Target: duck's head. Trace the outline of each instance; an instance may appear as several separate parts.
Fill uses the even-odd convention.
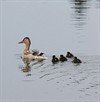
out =
[[[24,39],[23,37],[23,40],[17,43],[19,44],[23,43],[30,46],[31,42],[29,37],[25,37]]]

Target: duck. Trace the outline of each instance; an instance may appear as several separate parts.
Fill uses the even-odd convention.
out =
[[[73,58],[74,56],[72,53],[68,52],[67,53],[66,57],[69,58]]]
[[[59,60],[54,54],[52,57],[52,63],[55,64],[59,62]]]
[[[67,60],[67,58],[63,56],[65,55],[60,55],[59,61],[60,60],[62,62],[68,61]]]
[[[77,63],[78,64],[82,63],[82,61],[75,56],[72,62],[73,63]]]
[[[44,56],[41,55],[45,54],[41,52],[40,54],[39,51],[32,51],[31,53],[30,49],[31,41],[29,37],[24,37],[23,40],[22,40],[19,42],[17,43],[20,44],[24,43],[26,47],[25,48],[22,53],[21,57],[24,61],[24,59],[35,60],[41,61],[42,60],[46,60],[48,58]]]

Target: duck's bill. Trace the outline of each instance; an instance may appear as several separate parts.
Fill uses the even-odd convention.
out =
[[[24,41],[20,41],[20,42],[17,43],[19,44],[24,43],[22,42]]]

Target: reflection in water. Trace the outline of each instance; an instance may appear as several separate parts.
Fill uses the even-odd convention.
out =
[[[22,70],[23,72],[27,72],[31,71],[31,69],[29,65],[25,66]]]
[[[72,0],[71,2],[73,5],[72,9],[74,9],[74,12],[72,16],[73,18],[74,16],[73,21],[75,21],[75,27],[80,30],[82,30],[84,27],[86,23],[86,19],[87,9],[89,8],[88,5],[87,5],[89,0]]]
[[[24,59],[23,58],[23,63],[24,61],[25,67],[21,70],[24,72],[29,72],[31,68],[29,64],[30,64],[30,62],[28,58]]]
[[[33,69],[37,69],[43,66],[44,65],[43,60],[39,61],[33,61],[35,60],[31,61],[27,58],[25,58],[24,60],[23,58],[24,66],[23,68],[22,66],[22,70],[25,74],[26,73],[31,71],[31,67],[36,66],[34,65],[40,64],[40,65]]]
[[[100,0],[95,0],[97,1],[96,6],[98,8],[100,8]]]
[[[28,57],[27,59],[24,59],[23,61],[25,65],[24,69],[23,67],[22,70],[22,71],[26,73],[27,72],[31,71],[31,68],[29,64],[30,64]]]

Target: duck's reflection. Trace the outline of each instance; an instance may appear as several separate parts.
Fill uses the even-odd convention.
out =
[[[27,72],[31,71],[30,62],[31,61],[27,58],[26,58],[24,59],[23,60],[23,61],[25,65],[25,67],[21,70],[26,73]]]
[[[31,71],[31,67],[28,65],[26,66],[21,70],[26,73],[27,72]]]
[[[30,72],[32,67],[35,65],[40,64],[39,66],[35,66],[37,67],[33,69],[38,69],[36,68],[40,67],[44,65],[43,60],[39,61],[37,61],[31,60],[31,61],[27,58],[25,58],[24,60],[23,58],[24,66],[22,69],[23,72],[25,73]]]

